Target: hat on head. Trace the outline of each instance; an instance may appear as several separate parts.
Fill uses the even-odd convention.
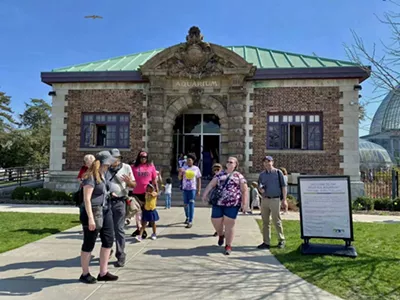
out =
[[[110,152],[113,157],[118,158],[122,157],[120,152],[119,149],[112,149]]]
[[[101,164],[110,165],[114,164],[117,160],[115,157],[113,157],[109,151],[102,151],[98,153],[97,153],[95,157],[97,161],[98,160],[99,160]]]
[[[271,156],[265,156],[263,159],[263,161],[273,161],[273,157]]]

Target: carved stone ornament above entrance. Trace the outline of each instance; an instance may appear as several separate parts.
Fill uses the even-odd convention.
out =
[[[199,102],[204,92],[204,89],[202,88],[197,87],[193,87],[189,90],[189,94],[192,98],[194,102]]]
[[[208,43],[203,41],[203,36],[198,27],[192,26],[186,37],[186,42],[168,48],[153,57],[144,64],[140,69],[144,77],[161,76],[168,78],[183,78],[198,79],[210,77],[214,77],[224,75],[242,75],[242,78],[253,76],[255,71],[255,67],[246,61],[236,53],[218,45]]]

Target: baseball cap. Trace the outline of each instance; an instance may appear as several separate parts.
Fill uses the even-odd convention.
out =
[[[273,157],[271,156],[265,156],[263,159],[263,161],[273,161]]]
[[[117,160],[116,158],[111,155],[110,151],[101,151],[95,155],[96,160],[99,160],[101,164],[110,165],[114,164]]]
[[[121,157],[121,153],[120,153],[119,149],[112,149],[110,152],[113,157],[117,158]]]

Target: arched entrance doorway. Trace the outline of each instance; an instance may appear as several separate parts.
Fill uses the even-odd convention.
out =
[[[229,151],[228,146],[228,121],[226,109],[216,97],[204,95],[196,100],[189,96],[184,96],[176,97],[170,103],[164,115],[163,122],[164,143],[158,147],[158,151],[167,154],[169,158],[164,166],[168,166],[168,172],[176,175],[178,163],[177,162],[179,152],[186,153],[191,150],[192,143],[198,158],[202,160],[200,163],[202,168],[204,159],[203,159],[205,147],[217,149],[216,159],[222,162]]]
[[[210,177],[212,164],[220,161],[221,147],[221,126],[219,117],[210,110],[192,110],[188,109],[176,117],[173,135],[173,148],[174,158],[172,162],[172,170],[176,170],[177,163],[180,155],[194,154],[196,160],[195,164],[199,166],[204,177]]]

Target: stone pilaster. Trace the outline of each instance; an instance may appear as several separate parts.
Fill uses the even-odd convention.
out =
[[[147,147],[149,154],[154,162],[156,166],[163,168],[168,167],[170,163],[168,157],[170,149],[166,147],[164,139],[164,89],[156,87],[158,88],[150,88],[148,96],[147,119],[148,119],[147,126]],[[168,150],[168,153],[165,152]]]
[[[228,138],[229,143],[228,148],[228,153],[226,153],[223,159],[230,155],[237,157],[241,165],[240,170],[244,172],[245,161],[246,157],[245,152],[246,146],[245,142],[246,136],[245,124],[246,126],[246,90],[242,86],[230,88],[228,95],[228,100],[227,113],[229,121]]]

